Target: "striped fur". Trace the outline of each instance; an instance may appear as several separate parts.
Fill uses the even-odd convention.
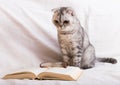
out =
[[[97,58],[97,61],[101,62],[105,62],[114,64],[117,63],[117,60],[113,58]]]

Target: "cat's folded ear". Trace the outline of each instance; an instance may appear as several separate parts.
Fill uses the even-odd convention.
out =
[[[75,13],[72,7],[67,7],[67,13],[73,15],[71,16],[75,16]]]
[[[53,8],[55,9],[50,10],[55,13],[56,12],[61,8]]]
[[[56,12],[57,12],[61,9],[67,10],[66,11],[66,13],[71,14],[69,15],[75,16],[75,13],[72,7],[57,7],[59,8],[55,8],[51,10],[51,11],[55,13]]]

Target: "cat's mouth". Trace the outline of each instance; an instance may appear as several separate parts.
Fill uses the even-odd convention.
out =
[[[58,33],[66,35],[67,34],[71,34],[75,33],[75,30],[70,30],[72,31],[61,31]]]

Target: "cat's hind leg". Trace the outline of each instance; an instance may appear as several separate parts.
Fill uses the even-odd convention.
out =
[[[81,59],[81,63],[80,68],[85,69],[91,68],[94,67],[96,58],[95,55],[95,49],[94,48],[91,44],[84,50],[83,55]]]

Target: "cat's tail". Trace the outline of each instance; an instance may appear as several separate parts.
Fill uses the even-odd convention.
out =
[[[110,63],[115,64],[117,63],[117,60],[114,58],[97,58],[97,61],[102,62]]]

